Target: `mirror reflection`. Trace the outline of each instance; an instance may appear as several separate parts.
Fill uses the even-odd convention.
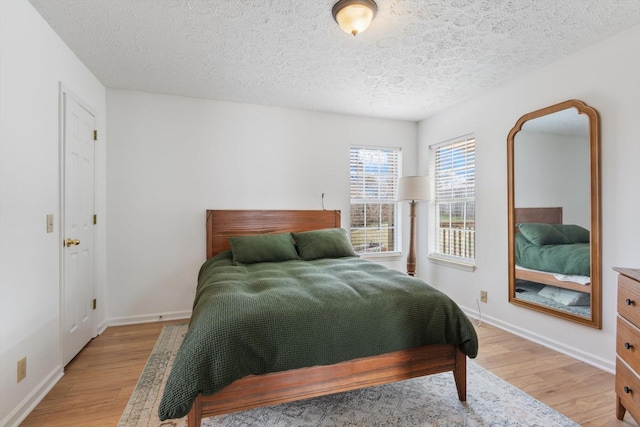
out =
[[[600,298],[599,266],[599,247],[599,218],[594,213],[599,204],[597,178],[597,171],[592,170],[592,158],[597,159],[597,117],[594,110],[578,101],[569,101],[523,116],[509,135],[509,179],[510,297],[511,302],[590,325],[599,328]],[[585,108],[594,114],[584,114]],[[594,225],[597,238],[594,243]]]

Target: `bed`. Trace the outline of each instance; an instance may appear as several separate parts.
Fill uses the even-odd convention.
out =
[[[542,208],[515,208],[515,215],[516,233],[514,233],[515,267],[515,275],[516,279],[528,281],[589,294],[591,293],[590,277],[590,260],[589,233],[580,227],[570,224],[563,224],[562,207],[544,207]],[[549,258],[555,265],[547,271],[538,265],[539,258]],[[541,256],[534,252],[533,260],[527,259],[524,255],[535,250],[540,250]],[[571,237],[565,240],[567,234]],[[555,232],[561,230],[560,235]]]
[[[453,301],[420,280],[350,255],[325,259],[324,246],[318,249],[317,236],[329,236],[337,242],[334,246],[343,249],[339,240],[342,231],[339,211],[249,211],[208,210],[206,214],[207,260],[201,269],[189,331],[179,352],[164,390],[159,412],[160,419],[178,418],[188,411],[188,427],[200,426],[202,418],[237,411],[314,397],[448,371],[453,372],[459,400],[466,401],[466,356],[475,357],[477,353],[477,336],[471,323]],[[243,304],[234,304],[236,297],[228,288],[250,289],[236,278],[239,273],[260,276],[260,293],[253,284],[249,300],[254,301],[257,295],[269,295],[278,303],[271,304],[269,321],[259,321],[266,329],[237,316],[227,322],[233,325],[246,325],[223,332],[235,338],[250,330],[250,336],[237,339],[248,344],[241,352],[260,356],[248,362],[230,358],[232,368],[220,363],[226,356],[214,353],[228,344],[217,341],[214,347],[207,338],[198,342],[199,335],[209,335],[210,328],[218,331],[227,320],[213,320],[204,301],[217,307],[214,312],[230,310],[237,314],[236,307],[247,304],[245,296],[239,297]],[[445,327],[435,320],[420,331],[434,329],[437,343],[417,344],[424,332],[411,335],[410,345],[390,351],[376,352],[376,348],[397,347],[396,336],[402,336],[398,328],[392,333],[382,333],[376,327],[360,323],[359,317],[351,317],[351,312],[358,313],[359,306],[348,306],[349,310],[337,311],[343,299],[347,305],[349,298],[366,301],[383,310],[400,315],[398,319],[388,316],[389,326],[398,322],[411,331],[407,320],[442,312],[450,325]],[[291,315],[306,327],[316,323],[317,309],[301,305],[308,291],[314,294],[310,299],[326,306],[327,316],[320,315],[317,327],[293,336],[283,333],[272,340],[269,329],[288,330],[297,326],[277,323],[291,314],[284,306],[304,307],[303,312]],[[296,248],[303,260],[289,259],[261,262],[280,250],[258,251],[260,239],[279,242],[288,257],[288,244],[280,237],[289,233],[295,238]],[[197,384],[191,378],[199,366],[207,366],[207,376],[216,377],[227,371],[242,372],[245,367],[254,372],[233,380],[229,384],[219,383],[213,393],[209,385],[215,381],[208,378]],[[344,274],[350,278],[349,286],[342,286],[338,280],[327,289],[316,285],[315,276]],[[303,366],[279,370],[280,362],[308,349]],[[352,324],[358,345],[351,348],[343,344]],[[422,294],[439,295],[433,298],[434,307],[419,307]],[[281,295],[268,293],[282,288],[300,298],[283,300]],[[334,343],[323,343],[312,334],[325,332]],[[383,286],[374,277],[388,275],[394,279]],[[368,275],[372,285],[363,288],[358,280]],[[331,318],[337,315],[344,321],[324,324],[324,317]],[[204,353],[212,360],[198,361],[194,353]],[[273,350],[271,343],[281,341],[283,347]],[[409,296],[410,300],[395,299],[401,292]],[[395,290],[391,297],[384,293],[387,286]],[[246,263],[248,257],[258,257],[260,262]],[[251,305],[251,317],[263,316],[263,310],[258,315]],[[320,298],[320,294],[329,295],[330,303]],[[366,337],[373,332],[382,339]],[[301,283],[292,285],[293,276]],[[366,320],[376,326],[376,319]],[[288,341],[305,342],[303,346]],[[320,258],[301,256],[311,254]],[[363,352],[368,354],[350,357]]]

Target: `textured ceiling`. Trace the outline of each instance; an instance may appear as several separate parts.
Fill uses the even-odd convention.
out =
[[[369,30],[354,38],[339,29],[331,17],[332,0],[29,0],[74,52],[107,87],[367,116],[419,120],[439,110],[583,48],[640,22],[640,0],[377,0],[379,11]]]

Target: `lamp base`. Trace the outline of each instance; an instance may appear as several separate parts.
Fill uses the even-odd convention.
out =
[[[416,207],[416,203],[413,199],[410,204],[410,239],[409,250],[407,258],[407,274],[410,276],[415,276],[416,267],[415,244],[415,229]]]

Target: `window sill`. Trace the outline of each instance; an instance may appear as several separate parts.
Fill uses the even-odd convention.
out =
[[[435,255],[431,254],[428,258],[431,263],[445,266],[471,272],[475,271],[475,264],[470,263],[461,261],[457,259],[454,259],[442,256]]]
[[[401,258],[403,255],[399,252],[393,252],[388,252],[372,253],[358,254],[360,258],[367,259],[382,259],[386,258],[393,259]]]

